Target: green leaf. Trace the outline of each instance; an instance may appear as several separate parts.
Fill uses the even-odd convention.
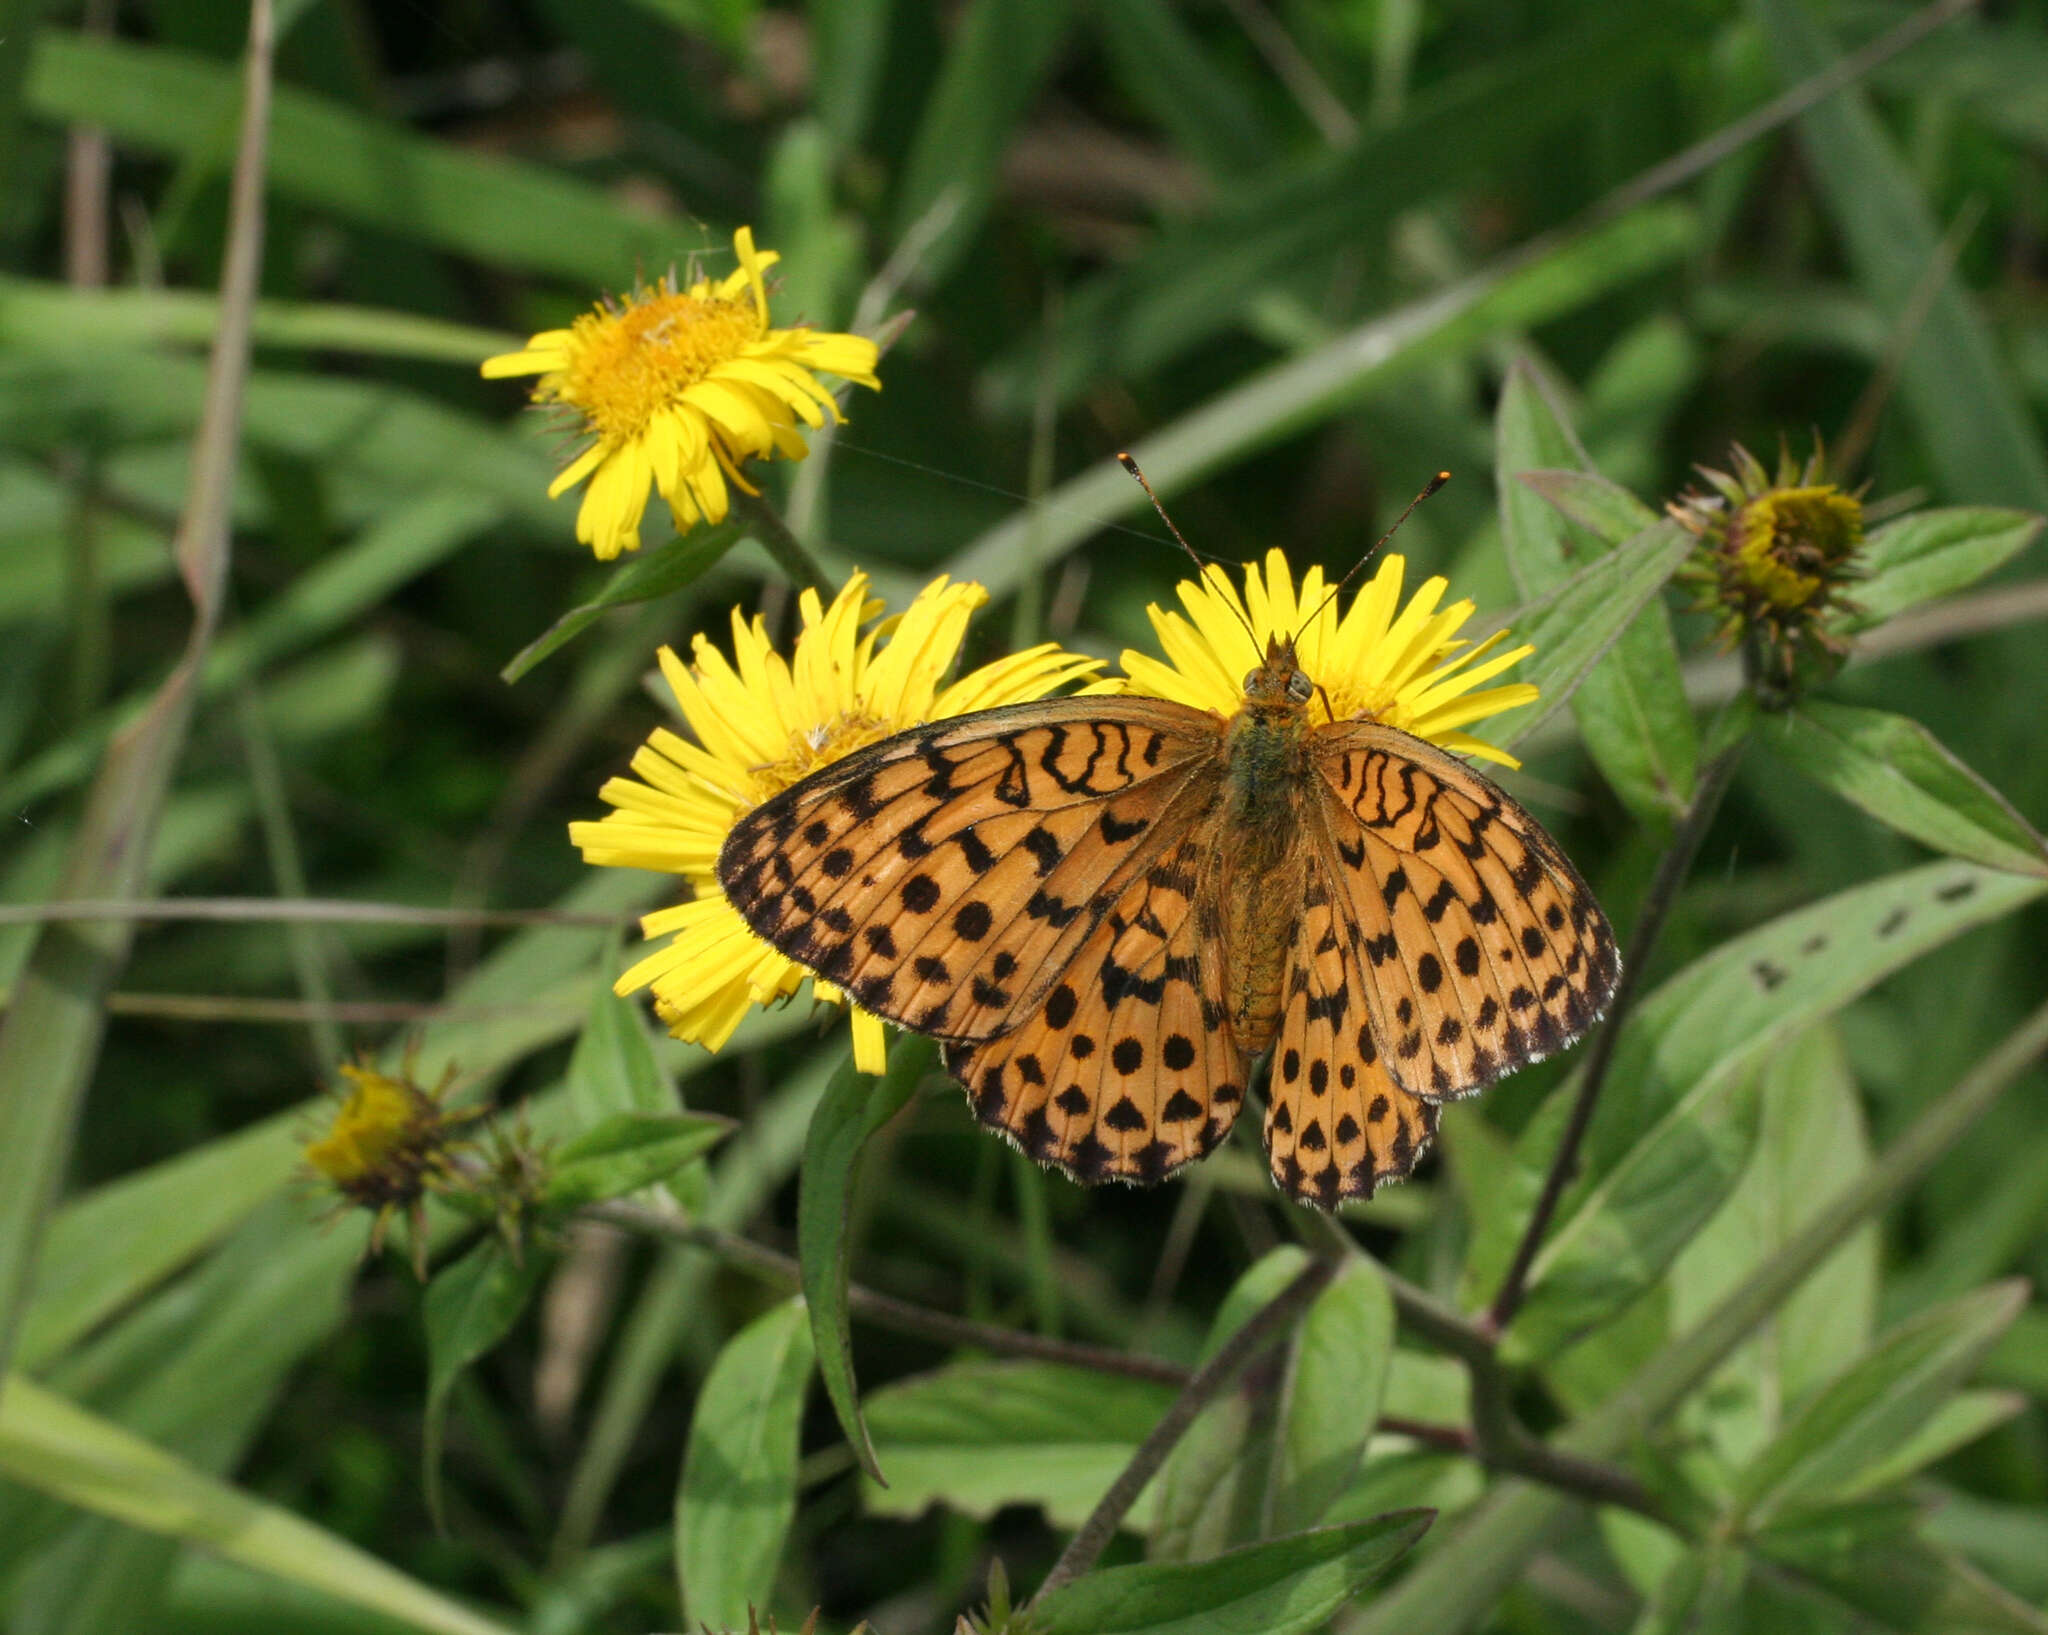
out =
[[[1279,1459],[1279,1400],[1255,1369],[1245,1371],[1204,1409],[1173,1449],[1158,1474],[1158,1511],[1151,1533],[1150,1554],[1154,1560],[1195,1560],[1257,1537],[1272,1501],[1271,1484]],[[1270,1251],[1237,1279],[1219,1309],[1200,1354],[1205,1361],[1305,1268],[1310,1257],[1299,1247],[1288,1245]]]
[[[853,1365],[847,1300],[850,1277],[848,1231],[862,1152],[869,1138],[901,1110],[936,1063],[936,1045],[929,1039],[907,1034],[894,1042],[886,1075],[878,1081],[858,1070],[850,1053],[832,1078],[812,1117],[806,1140],[798,1207],[798,1231],[803,1293],[807,1301],[820,1374],[843,1431],[869,1477],[884,1481],[861,1414]]]
[[[1944,277],[1928,298],[1923,285],[1943,253],[1939,233],[1910,171],[1900,162],[1861,89],[1851,85],[1822,100],[1798,119],[1799,137],[1823,203],[1834,219],[1860,283],[1893,325],[1916,322],[1914,343],[1899,366],[1902,395],[1943,482],[1952,491],[2037,510],[2048,509],[2048,468],[2029,415],[2007,377],[1991,335],[1958,277]],[[1758,22],[1788,87],[1825,71],[1841,60],[1835,48],[1800,0],[1750,0],[1749,12]]]
[[[562,615],[504,666],[501,675],[507,683],[517,682],[548,657],[557,652],[613,608],[666,596],[689,585],[718,563],[746,532],[742,520],[730,517],[723,523],[702,526],[634,557],[611,573],[599,595]]]
[[[888,1385],[868,1397],[867,1423],[892,1476],[888,1488],[864,1481],[864,1507],[874,1514],[911,1518],[937,1503],[984,1521],[1008,1505],[1038,1504],[1054,1527],[1079,1526],[1174,1399],[1171,1386],[1047,1363],[1015,1361],[967,1361]],[[1158,1485],[1155,1480],[1140,1496],[1124,1525],[1149,1532]]]
[[[1603,1265],[1595,1247],[1611,1241],[1613,1211],[1623,1203],[1655,1210],[1656,1200],[1637,1186],[1691,1142],[1702,1155],[1725,1150],[1729,1111],[1718,1104],[1746,1089],[1751,1068],[1799,1031],[1841,1008],[1891,972],[1976,925],[2003,915],[2048,891],[2048,882],[1948,861],[1905,871],[1842,892],[1734,939],[1673,976],[1641,1004],[1627,1022],[1582,1155],[1582,1180],[1567,1195],[1558,1224],[1536,1259],[1529,1296],[1504,1340],[1507,1353],[1522,1362],[1549,1355],[1612,1313],[1629,1288],[1655,1271],[1638,1245],[1626,1281]],[[1520,1184],[1533,1194],[1568,1115],[1575,1078],[1553,1093],[1518,1143]],[[1710,1205],[1704,1185],[1687,1194],[1691,1208]],[[1716,1170],[1715,1179],[1732,1185],[1735,1170]],[[1666,1236],[1658,1247],[1675,1253],[1680,1244]]]
[[[659,1114],[630,1112],[611,1115],[552,1154],[552,1171],[545,1196],[547,1206],[560,1211],[627,1194],[668,1178],[725,1139],[735,1127],[731,1119],[704,1113]]]
[[[1739,1512],[1751,1526],[1766,1525],[1777,1512],[1796,1503],[1839,1498],[1855,1490],[1868,1470],[1890,1458],[1901,1443],[1918,1431],[1952,1394],[2026,1302],[2026,1285],[2014,1281],[1995,1285],[1934,1308],[1897,1327],[1802,1408],[1783,1431],[1737,1479],[1734,1497]]]
[[[1870,1167],[1859,1092],[1833,1025],[1823,1023],[1800,1034],[1769,1056],[1760,1070],[1761,1124],[1753,1159],[1722,1208],[1674,1260],[1669,1279],[1669,1327],[1681,1333],[1702,1319],[1735,1285],[1770,1258],[1824,1203]],[[1815,1272],[1722,1368],[1696,1400],[1706,1439],[1729,1469],[1748,1463],[1781,1427],[1784,1413],[1866,1348],[1874,1328],[1879,1276],[1879,1233],[1873,1225],[1860,1231]]]
[[[361,224],[505,267],[555,274],[585,286],[618,286],[641,266],[660,267],[701,242],[700,230],[679,221],[625,211],[600,189],[539,168],[414,136],[308,91],[281,84],[274,91],[266,182],[277,193]],[[89,118],[124,146],[225,169],[232,150],[241,75],[234,65],[163,47],[47,31],[35,37],[27,101],[42,117],[63,124]]]
[[[1628,490],[1593,471],[1567,468],[1541,469],[1518,468],[1514,473],[1520,484],[1539,495],[1552,508],[1611,546],[1619,546],[1661,519],[1658,514]]]
[[[734,1336],[720,1352],[697,1400],[676,1503],[676,1560],[687,1624],[704,1623],[714,1628],[745,1628],[751,1608],[769,1604],[786,1535],[795,1513],[799,1440],[804,1399],[813,1361],[811,1330],[800,1298],[778,1305]]]
[[[2048,1616],[2022,1602],[1950,1552],[1906,1531],[1849,1524],[1830,1529],[1808,1524],[1793,1531],[1767,1533],[1756,1541],[1756,1552],[1783,1571],[1793,1572],[1860,1616],[1863,1626],[1905,1635],[2048,1635]]]
[[[1270,1489],[1268,1533],[1290,1533],[1318,1524],[1355,1476],[1379,1416],[1393,1354],[1396,1318],[1391,1294],[1376,1263],[1362,1255],[1348,1257],[1342,1270],[1305,1313],[1291,1345],[1276,1449],[1277,1466]]]
[[[2048,875],[2048,844],[2001,794],[1945,747],[1926,726],[1903,716],[1818,699],[1809,701],[1758,736],[1782,758],[1879,822],[1936,850],[1992,867],[2036,875]]]
[[[1613,649],[1585,675],[1571,702],[1589,753],[1615,791],[1640,821],[1668,820],[1683,809],[1691,796],[1698,755],[1697,736],[1684,690],[1668,614],[1653,595],[1614,639]],[[1566,463],[1588,465],[1563,412],[1524,361],[1510,368],[1496,418],[1496,464],[1502,537],[1518,587],[1525,597],[1537,597],[1566,585],[1577,567],[1657,525],[1655,516],[1631,517],[1631,507],[1610,506],[1636,525],[1614,540],[1596,531],[1592,542],[1573,532],[1564,514],[1528,490],[1520,479],[1527,473]]]
[[[1100,1569],[1065,1585],[1030,1606],[1033,1635],[1208,1635],[1223,1630],[1256,1631],[1261,1635],[1287,1635],[1317,1629],[1411,1548],[1434,1520],[1433,1510],[1396,1512],[1345,1526],[1320,1529],[1249,1545],[1195,1564],[1149,1564]]]
[[[999,166],[1016,124],[1033,100],[1067,30],[1069,10],[1066,0],[972,0],[957,18],[943,67],[927,101],[905,166],[894,212],[893,240],[900,244],[916,231],[940,228],[919,263],[921,275],[939,282],[970,244],[991,197]]]
[[[422,1309],[429,1361],[429,1381],[424,1413],[423,1456],[427,1505],[439,1526],[443,1512],[440,1464],[449,1394],[463,1370],[495,1346],[506,1335],[526,1307],[543,1269],[541,1257],[529,1246],[522,1260],[517,1260],[500,1236],[487,1236],[460,1259],[436,1273],[427,1289]]]
[[[2023,1394],[2011,1391],[1960,1389],[1932,1413],[1919,1428],[1906,1436],[1891,1450],[1861,1471],[1840,1490],[1851,1499],[1895,1487],[2025,1412],[2030,1404]]]
[[[1848,632],[1867,629],[1921,603],[1953,593],[1977,581],[2028,547],[2040,532],[2043,518],[2027,512],[1987,507],[1960,507],[1916,512],[1871,532],[1856,559],[1866,577],[1852,587],[1850,597],[1857,610],[1841,620],[1840,628]]]
[[[100,1515],[211,1550],[231,1561],[442,1635],[504,1635],[505,1626],[481,1617],[326,1530],[201,1472],[134,1434],[67,1401],[21,1375],[12,1375],[0,1390],[0,1467],[10,1478]]]
[[[587,1125],[617,1113],[672,1114],[681,1110],[679,1097],[657,1060],[639,1009],[616,992],[608,975],[601,968],[595,978],[590,1012],[571,1057],[566,1082],[574,1116]]]
[[[1575,695],[1581,685],[1689,554],[1692,537],[1668,520],[1649,527],[1627,543],[1585,564],[1567,579],[1495,623],[1510,626],[1515,642],[1533,642],[1537,652],[1514,671],[1514,679],[1537,684],[1542,695],[1536,702],[1491,718],[1484,729],[1487,740],[1508,749],[1537,729]]]

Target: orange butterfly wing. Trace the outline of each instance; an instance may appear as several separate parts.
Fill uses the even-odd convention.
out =
[[[1379,723],[1354,720],[1317,729],[1310,745],[1323,782],[1309,818],[1323,870],[1332,883],[1365,993],[1382,1066],[1402,1089],[1431,1100],[1470,1095],[1506,1073],[1570,1044],[1599,1018],[1619,976],[1619,959],[1611,927],[1576,871],[1534,819],[1496,786],[1441,749]]]
[[[822,769],[741,817],[727,838],[717,868],[728,898],[757,933],[790,957],[847,989],[867,1009],[911,1028],[953,1040],[990,1039],[1030,1015],[1151,859],[1180,840],[1165,819],[1192,780],[1215,777],[1221,724],[1209,713],[1151,698],[1081,697],[998,707],[901,733]]]

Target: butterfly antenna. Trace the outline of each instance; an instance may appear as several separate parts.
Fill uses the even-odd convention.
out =
[[[1451,480],[1451,472],[1440,469],[1410,502],[1400,515],[1372,547],[1367,551],[1318,605],[1296,634],[1297,640],[1388,542],[1420,504],[1434,495]]]
[[[1168,531],[1196,566],[1199,580],[1205,579],[1206,565],[1180,532],[1130,452],[1120,451],[1115,458],[1143,490]],[[1261,651],[1259,636],[1238,606],[1234,597],[1229,600],[1229,605],[1251,638],[1255,651]]]

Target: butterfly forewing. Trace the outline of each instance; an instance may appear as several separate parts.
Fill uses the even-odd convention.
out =
[[[719,876],[732,903],[755,930],[783,952],[845,987],[868,1009],[915,1029],[955,1040],[993,1037],[1031,1013],[1133,876],[1176,837],[1162,820],[1193,777],[1214,777],[1219,724],[1212,715],[1168,702],[1133,698],[1066,698],[981,711],[896,736],[835,764],[760,805],[737,822],[720,855]]]
[[[1311,873],[1307,907],[1299,920],[1286,978],[1287,999],[1271,1060],[1264,1136],[1274,1182],[1298,1201],[1328,1209],[1349,1198],[1369,1197],[1379,1182],[1408,1175],[1437,1129],[1438,1106],[1408,1093],[1392,1080],[1382,1063],[1369,1014],[1360,954],[1345,929],[1346,909],[1336,886],[1318,865]]]
[[[1346,938],[1355,945],[1384,1067],[1402,1088],[1431,1100],[1465,1095],[1577,1038],[1604,1010],[1619,970],[1611,929],[1587,888],[1535,820],[1495,786],[1432,745],[1374,722],[1342,722],[1317,731],[1313,754],[1324,778],[1318,849],[1351,912]]]
[[[1030,1156],[1088,1182],[1117,1179],[1152,1183],[1209,1151],[1229,1132],[1244,1099],[1248,1060],[1225,1024],[1223,951],[1212,930],[1204,935],[1201,905],[1213,901],[1220,873],[1219,826],[1212,810],[1206,818],[1189,818],[1176,845],[1162,850],[1125,888],[1031,1015],[1000,1039],[949,1046],[946,1067],[965,1084],[977,1118],[1011,1135]]]

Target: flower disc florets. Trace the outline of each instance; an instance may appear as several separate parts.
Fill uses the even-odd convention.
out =
[[[1855,560],[1864,539],[1861,497],[1826,481],[1824,455],[1818,450],[1801,466],[1782,451],[1775,479],[1741,444],[1731,450],[1732,473],[1699,467],[1711,491],[1690,490],[1669,504],[1670,514],[1698,537],[1701,545],[1683,573],[1700,591],[1699,606],[1716,614],[1723,643],[1752,642],[1768,678],[1787,684],[1802,651],[1837,661],[1847,652],[1843,639],[1830,628],[1830,616],[1854,610],[1844,591],[1860,574]]]

